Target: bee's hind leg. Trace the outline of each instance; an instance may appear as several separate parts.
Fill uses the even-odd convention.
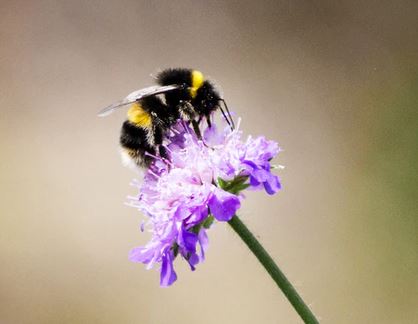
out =
[[[159,156],[163,159],[165,159],[169,160],[169,156],[167,150],[163,145],[163,129],[160,127],[155,127],[153,133],[154,143],[156,148],[157,148]]]

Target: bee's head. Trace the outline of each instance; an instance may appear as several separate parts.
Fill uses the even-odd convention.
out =
[[[202,82],[196,90],[192,102],[193,105],[200,115],[208,116],[219,107],[220,96],[213,86],[210,82],[206,80],[206,81],[202,80]]]

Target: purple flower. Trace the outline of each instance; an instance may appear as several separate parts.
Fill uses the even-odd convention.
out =
[[[188,262],[192,270],[204,259],[208,244],[207,231],[214,219],[221,222],[229,221],[240,207],[243,196],[239,193],[247,187],[254,189],[263,189],[269,194],[275,194],[280,188],[279,178],[271,172],[270,160],[278,154],[279,150],[277,143],[267,140],[263,137],[248,137],[246,141],[241,140],[242,132],[237,129],[233,131],[226,129],[222,131],[217,130],[215,125],[204,130],[203,141],[198,139],[192,129],[185,122],[179,122],[173,129],[164,143],[169,155],[169,160],[156,159],[145,173],[142,184],[134,183],[139,189],[138,197],[130,197],[128,204],[138,209],[149,218],[141,228],[150,232],[152,236],[146,246],[133,248],[129,255],[130,261],[145,263],[148,269],[153,267],[155,263],[161,263],[160,286],[170,286],[177,278],[173,264],[174,259],[179,255]]]

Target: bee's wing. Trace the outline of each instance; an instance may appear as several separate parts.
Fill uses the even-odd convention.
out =
[[[124,106],[135,102],[136,101],[149,96],[160,94],[181,88],[181,86],[177,85],[173,85],[163,86],[155,85],[157,86],[152,86],[135,91],[129,94],[123,99],[108,106],[100,111],[97,116],[102,117],[106,116],[110,114],[115,110]]]

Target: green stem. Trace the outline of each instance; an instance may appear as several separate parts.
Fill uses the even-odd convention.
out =
[[[245,225],[236,215],[228,222],[234,230],[241,238],[257,258],[279,287],[305,323],[310,324],[314,324],[319,323],[312,312],[302,299],[295,289],[267,252]]]

